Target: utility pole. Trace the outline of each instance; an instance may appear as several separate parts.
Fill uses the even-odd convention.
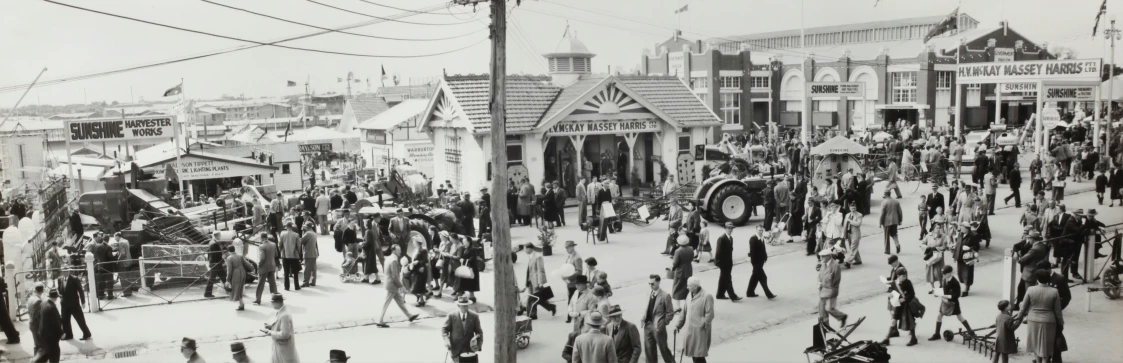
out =
[[[1104,30],[1104,36],[1110,40],[1110,59],[1108,68],[1109,72],[1109,76],[1108,80],[1109,84],[1107,106],[1106,139],[1106,144],[1103,149],[1104,154],[1110,156],[1113,137],[1113,124],[1114,118],[1112,117],[1113,105],[1114,72],[1115,64],[1114,60],[1115,56],[1115,41],[1121,37],[1121,31],[1115,27],[1116,17],[1113,13],[1110,19],[1110,27]]]
[[[511,240],[507,206],[505,198],[492,198],[491,203],[492,233],[494,245],[495,291],[495,307],[494,362],[516,363],[515,330],[515,320],[518,290],[511,259]],[[506,0],[490,0],[490,10],[492,22],[490,36],[492,45],[490,75],[490,98],[489,102],[491,115],[490,131],[491,143],[491,195],[496,196],[505,195],[508,185],[508,180],[500,170],[507,170],[505,117],[506,39]],[[475,5],[485,0],[454,0],[457,5]]]

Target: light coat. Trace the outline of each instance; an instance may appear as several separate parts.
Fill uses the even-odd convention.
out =
[[[304,258],[319,258],[317,236],[313,230],[307,230],[301,238],[300,243],[302,248],[304,252]]]
[[[839,290],[841,274],[841,268],[838,262],[832,257],[827,257],[831,259],[819,270],[819,298],[837,298],[839,294]]]
[[[534,253],[528,261],[526,285],[531,293],[535,293],[538,288],[540,288],[547,283],[547,279],[544,261],[542,255]]]
[[[264,275],[268,273],[275,272],[277,268],[276,260],[278,259],[278,249],[275,243],[271,241],[266,241],[259,246],[258,263],[258,272],[260,275]]]
[[[300,258],[301,247],[298,235],[294,231],[286,230],[279,236],[281,254],[282,258],[291,259]]]
[[[681,329],[685,326],[682,350],[684,356],[693,357],[707,357],[711,342],[712,332],[712,323],[715,316],[714,309],[714,297],[701,289],[697,294],[693,294],[689,302],[684,308],[684,318],[679,320],[677,327]]]
[[[272,349],[272,363],[299,363],[300,359],[297,353],[296,347],[294,327],[291,316],[285,305],[276,311],[270,323],[270,336],[273,342]]]
[[[578,336],[574,342],[573,359],[573,363],[618,363],[617,356],[612,338],[606,335],[599,330],[594,328],[585,333]]]

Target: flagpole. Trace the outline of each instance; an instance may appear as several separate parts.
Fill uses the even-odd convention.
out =
[[[808,83],[806,69],[807,55],[805,45],[805,36],[804,17],[805,1],[801,0],[800,21],[800,45],[802,57],[801,62],[801,74],[804,81],[804,92],[801,104],[801,130],[803,144],[810,146],[810,136],[811,131],[810,120],[808,113],[810,112],[810,99],[808,96]]]
[[[180,203],[180,208],[182,208],[186,197],[183,180],[181,170],[182,165],[181,161],[182,151],[180,146],[179,131],[179,120],[174,120],[173,134],[173,138],[175,146],[176,160],[176,167],[174,169],[176,173],[177,183],[180,193],[181,198]],[[182,100],[183,88],[183,81],[181,77],[180,92]]]

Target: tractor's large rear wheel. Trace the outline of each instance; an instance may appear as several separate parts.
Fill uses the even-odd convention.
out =
[[[735,225],[740,226],[745,225],[748,221],[751,210],[749,203],[749,193],[744,186],[736,184],[731,184],[720,187],[710,201],[710,214],[713,220],[718,223],[731,222]]]

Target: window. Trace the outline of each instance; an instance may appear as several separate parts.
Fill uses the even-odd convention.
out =
[[[770,77],[763,76],[761,77],[751,77],[751,87],[756,88],[770,88]]]
[[[741,85],[741,76],[720,76],[720,88],[731,88],[740,89]]]
[[[690,153],[692,145],[691,144],[691,128],[683,128],[682,132],[679,136],[678,144],[678,148],[680,152],[685,152]]]
[[[387,144],[387,138],[385,132],[377,131],[376,130],[374,137],[374,143],[376,144],[380,144],[384,145]]]
[[[522,144],[507,144],[506,146],[508,163],[510,165],[521,165],[523,161],[523,149]]]
[[[734,124],[736,125],[741,123],[741,118],[740,109],[742,92],[723,92],[721,95],[721,109],[724,120],[726,124]]]
[[[691,80],[691,88],[697,91],[703,90],[707,90],[709,86],[709,79],[706,77],[693,77],[689,80]]]
[[[892,77],[893,95],[893,103],[916,103],[916,72],[894,72]]]
[[[812,101],[813,111],[820,112],[838,112],[838,101],[834,100],[825,100],[823,101]]]
[[[953,71],[937,71],[937,89],[946,89],[950,90],[952,86],[952,77]]]
[[[282,174],[290,174],[291,172],[290,165],[286,163],[287,164],[282,164],[282,169],[281,167]]]
[[[981,107],[982,92],[982,88],[980,84],[966,84],[965,103],[965,107]]]

